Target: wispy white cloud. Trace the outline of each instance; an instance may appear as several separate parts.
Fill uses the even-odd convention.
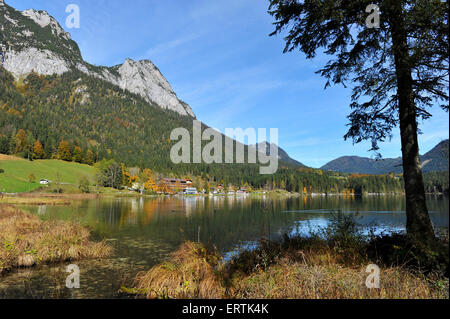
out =
[[[174,52],[175,49],[177,49],[198,39],[206,33],[203,32],[188,34],[182,37],[176,38],[176,39],[161,43],[147,50],[145,56],[152,58],[152,57],[165,55],[165,54]]]

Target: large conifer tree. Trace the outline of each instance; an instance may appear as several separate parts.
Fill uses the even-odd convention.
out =
[[[425,242],[433,242],[434,234],[426,204],[424,185],[419,155],[418,135],[418,119],[428,119],[431,115],[427,109],[431,106],[437,104],[448,111],[449,52],[448,41],[448,2],[438,0],[270,0],[269,13],[276,18],[274,35],[287,31],[285,52],[298,49],[306,54],[307,58],[314,58],[318,52],[331,55],[331,60],[318,72],[328,80],[326,86],[332,84],[350,84],[353,88],[349,129],[344,139],[352,138],[355,143],[371,139],[374,151],[378,149],[377,143],[391,137],[392,128],[400,126],[406,199],[407,221],[407,231],[409,235]],[[380,18],[378,27],[373,27],[378,13]]]

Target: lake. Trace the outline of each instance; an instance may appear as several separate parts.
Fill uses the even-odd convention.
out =
[[[188,240],[214,244],[227,257],[241,247],[249,247],[262,238],[275,239],[286,233],[291,234],[300,233],[305,234],[320,227],[325,227],[334,214],[339,210],[346,214],[353,214],[366,233],[370,228],[377,233],[404,230],[406,221],[405,212],[405,199],[401,196],[369,196],[361,197],[327,196],[288,198],[276,198],[261,196],[211,197],[130,198],[110,197],[92,200],[76,201],[72,206],[34,206],[21,208],[39,216],[42,220],[76,220],[91,229],[95,239],[106,239],[115,249],[114,255],[108,260],[76,262],[81,272],[81,289],[65,289],[66,268],[67,264],[46,266],[18,270],[0,278],[0,298],[115,298],[121,285],[131,285],[132,280],[139,271],[144,271],[166,259],[183,241]],[[439,196],[428,196],[428,205],[432,222],[436,228],[448,228],[449,220],[449,197]]]

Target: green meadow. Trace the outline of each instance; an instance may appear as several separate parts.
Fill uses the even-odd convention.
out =
[[[58,172],[59,174],[59,182],[63,184],[68,184],[76,186],[81,178],[85,176],[92,180],[95,173],[95,168],[87,165],[70,162],[66,162],[58,160],[38,160],[34,161],[20,160],[4,160],[0,162],[0,169],[5,170],[0,175],[0,192],[15,193],[30,192],[43,186],[39,183],[41,179],[47,179],[53,182],[58,181]],[[35,178],[34,182],[30,182],[29,176],[33,174]]]

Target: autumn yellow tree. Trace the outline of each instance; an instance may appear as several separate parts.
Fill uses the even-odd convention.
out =
[[[147,168],[143,170],[141,174],[141,179],[144,183],[149,179],[154,179],[154,174],[152,170]]]
[[[91,166],[95,163],[95,159],[94,154],[89,148],[86,153],[85,161],[86,163],[87,164]]]
[[[144,187],[146,191],[157,192],[159,191],[158,187],[154,181],[154,180],[150,178],[144,183]]]
[[[73,152],[73,161],[78,163],[82,163],[83,159],[83,153],[82,149],[78,146],[75,146]]]
[[[141,177],[144,183],[144,188],[146,191],[157,192],[158,192],[159,189],[155,182],[154,175],[153,171],[147,168],[148,169],[144,169],[141,175]]]
[[[17,133],[15,138],[16,146],[15,153],[20,153],[24,151],[26,147],[27,141],[27,136],[26,132],[22,129],[19,129]]]
[[[131,176],[126,167],[124,164],[124,163],[121,164],[122,174],[122,185],[130,187],[131,185],[132,187]]]
[[[39,140],[36,140],[33,147],[33,155],[35,159],[41,159],[45,157],[45,155],[43,147]]]
[[[59,159],[66,161],[72,161],[71,148],[69,142],[65,141],[61,141],[58,148],[58,155]]]

